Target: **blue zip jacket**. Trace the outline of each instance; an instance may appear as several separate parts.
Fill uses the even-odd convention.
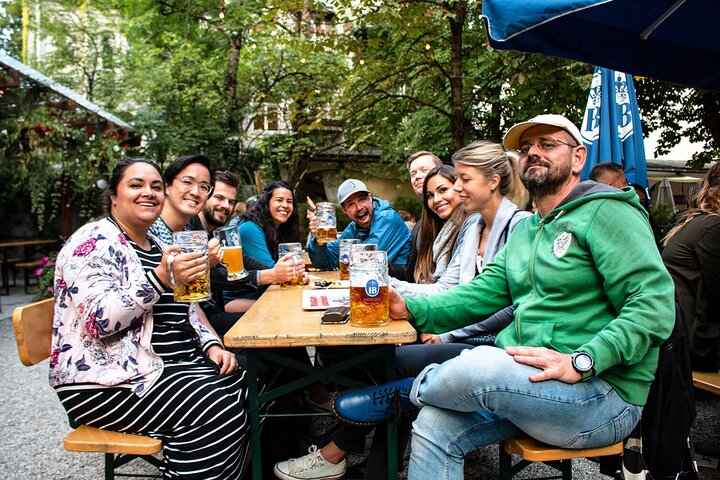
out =
[[[411,251],[411,233],[402,219],[387,201],[373,197],[373,204],[374,210],[372,223],[368,230],[360,230],[354,221],[347,226],[340,236],[337,241],[322,245],[317,245],[314,235],[310,235],[307,245],[307,251],[314,267],[324,270],[332,270],[338,267],[339,251],[339,240],[344,238],[351,239],[358,239],[363,243],[372,243],[378,245],[378,249],[386,251],[388,256],[388,262],[399,265],[406,265]]]

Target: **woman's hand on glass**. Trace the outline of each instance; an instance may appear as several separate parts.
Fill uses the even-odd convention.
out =
[[[221,375],[233,373],[237,370],[238,366],[237,360],[234,354],[221,348],[217,345],[213,345],[207,350],[206,354],[211,361],[220,367],[220,371],[219,372]]]
[[[279,258],[274,268],[273,269],[276,283],[281,283],[287,282],[304,272],[304,265],[298,264],[294,261],[295,254],[291,252]]]

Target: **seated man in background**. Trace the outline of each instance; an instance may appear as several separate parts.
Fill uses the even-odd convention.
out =
[[[414,379],[347,392],[336,399],[333,409],[341,419],[357,422],[381,419],[387,412],[387,405],[377,406],[377,392],[394,388],[421,409],[413,427],[409,473],[411,479],[462,479],[465,456],[475,449],[523,433],[549,444],[565,448],[591,448],[613,444],[626,438],[638,421],[657,367],[659,346],[670,334],[674,324],[673,283],[660,258],[649,228],[638,227],[648,219],[633,190],[622,191],[592,182],[579,182],[587,154],[578,130],[567,118],[557,115],[542,115],[513,126],[505,136],[505,147],[520,151],[522,180],[537,204],[538,213],[521,221],[509,237],[507,245],[475,280],[433,297],[403,298],[391,290],[390,315],[395,320],[407,319],[424,332],[440,333],[471,323],[509,305],[517,306],[514,321],[497,335],[496,347],[479,346],[443,363],[429,365]]]
[[[589,174],[589,179],[602,184],[610,185],[616,188],[621,189],[628,185],[627,179],[622,166],[611,162],[603,162],[595,165],[591,170]]]
[[[309,228],[311,233],[307,243],[307,250],[313,266],[325,270],[332,270],[338,267],[339,251],[339,239],[359,239],[361,243],[377,244],[379,249],[387,252],[390,274],[394,276],[394,270],[400,270],[403,274],[411,251],[411,236],[410,232],[402,219],[387,201],[372,197],[364,182],[354,179],[348,179],[339,186],[337,197],[343,212],[352,220],[336,241],[323,245],[317,244],[317,220],[314,213],[308,209]]]

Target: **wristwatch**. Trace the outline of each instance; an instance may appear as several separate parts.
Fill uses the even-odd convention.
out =
[[[594,360],[592,356],[586,352],[576,352],[571,355],[573,368],[579,373],[581,374],[581,381],[585,381],[594,375]]]

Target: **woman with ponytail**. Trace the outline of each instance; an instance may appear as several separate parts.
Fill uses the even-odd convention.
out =
[[[482,272],[483,265],[491,261],[499,250],[504,246],[508,236],[520,220],[530,214],[518,206],[527,204],[528,195],[519,178],[517,157],[511,152],[506,152],[500,144],[487,141],[476,141],[457,151],[452,157],[455,170],[454,192],[462,205],[443,223],[438,223],[439,218],[428,206],[427,194],[434,182],[431,173],[442,167],[437,167],[426,175],[424,190],[424,207],[418,257],[414,274],[419,283],[415,284],[392,279],[391,284],[400,294],[416,296],[437,294],[461,283],[466,283]],[[445,241],[445,235],[450,241],[453,229],[457,238],[452,241],[452,255],[446,269],[442,262],[444,257],[433,255]],[[444,267],[438,275],[438,265]],[[434,278],[427,273],[434,270]]]

